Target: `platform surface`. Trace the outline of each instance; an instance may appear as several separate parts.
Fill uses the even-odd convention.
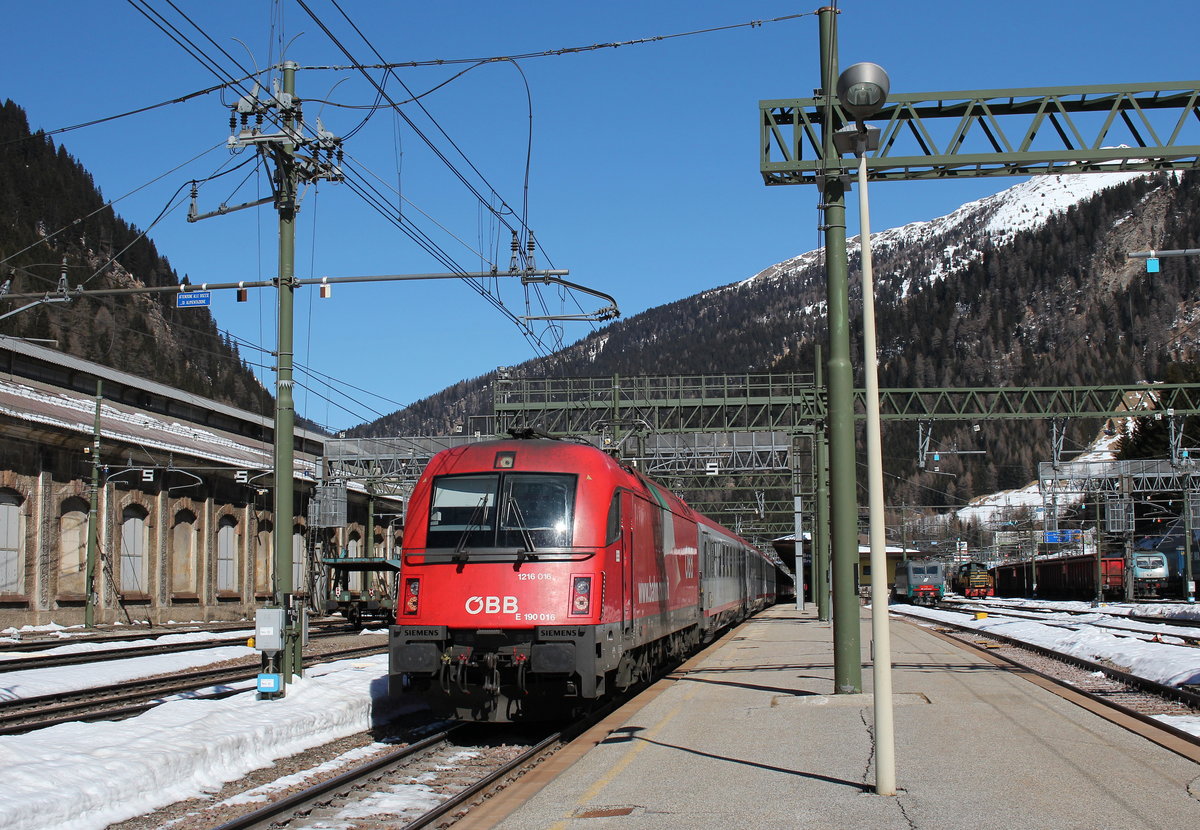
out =
[[[1066,828],[1144,830],[1192,826],[1200,819],[1200,766],[1047,691],[1021,676],[950,644],[920,626],[891,620],[897,796],[874,794],[869,609],[863,611],[864,695],[834,695],[832,626],[790,605],[779,605],[746,622],[677,680],[667,681],[651,701],[593,738],[594,746],[506,817],[487,823],[502,830],[625,830],[795,828],[873,830],[1062,830]]]

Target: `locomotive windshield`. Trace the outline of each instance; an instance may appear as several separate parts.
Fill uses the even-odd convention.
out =
[[[544,548],[570,547],[572,541],[575,476],[566,474],[522,473],[491,474],[437,477],[433,485],[427,541],[427,549],[448,548],[461,552],[474,548],[507,548],[531,552]]]

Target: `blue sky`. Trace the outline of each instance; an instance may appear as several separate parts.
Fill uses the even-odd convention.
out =
[[[569,279],[615,296],[625,316],[754,274],[771,264],[819,246],[816,192],[807,187],[765,187],[758,172],[757,101],[808,96],[819,83],[815,7],[771,0],[663,2],[339,2],[370,43],[353,30],[332,0],[304,0],[359,62],[414,61],[500,56],[662,36],[804,13],[799,19],[588,52],[523,60],[479,66],[422,99],[448,138],[411,105],[403,107],[460,170],[469,170],[450,138],[507,203],[521,210],[529,145],[528,221],[542,246],[538,263],[571,270]],[[1195,58],[1196,5],[1180,2],[892,2],[843,0],[839,22],[841,66],[868,59],[887,68],[895,92],[1172,81],[1200,77]],[[0,50],[4,67],[2,93],[26,109],[34,128],[53,130],[174,98],[218,83],[217,77],[149,22],[135,6],[157,10],[232,74],[277,62],[281,48],[304,67],[350,63],[296,0],[173,0],[214,42],[208,42],[165,0],[4,2]],[[295,393],[300,414],[336,429],[367,421],[460,380],[536,356],[513,324],[459,281],[338,286],[325,301],[303,288],[296,300],[296,362],[338,382]],[[215,94],[57,136],[110,199],[132,192],[115,207],[130,224],[146,229],[181,185],[228,165],[228,94]],[[402,121],[383,109],[344,144],[357,170],[403,192],[409,216],[466,270],[477,270],[499,244],[501,268],[508,264],[508,240],[475,197]],[[344,185],[325,184],[306,194],[297,225],[296,272],[300,277],[419,273],[446,270]],[[150,230],[161,252],[194,283],[271,278],[277,267],[276,215],[268,206],[189,224],[186,201]],[[888,183],[872,189],[872,226],[876,230],[934,217],[1017,182],[1009,178],[971,181]],[[355,71],[305,69],[296,78],[308,119],[346,136],[363,120],[364,111],[335,105],[373,103],[373,88]],[[242,305],[230,293],[213,298],[217,325],[267,350],[275,343],[274,295],[258,290]],[[199,211],[266,196],[266,181],[233,175],[200,190]],[[454,65],[398,70],[413,91],[431,89],[466,67]],[[503,298],[515,314],[526,312],[519,286],[506,285]],[[563,335],[568,343],[588,333],[588,324],[568,322]],[[525,80],[532,100],[532,142]],[[851,193],[850,234],[857,232]]]

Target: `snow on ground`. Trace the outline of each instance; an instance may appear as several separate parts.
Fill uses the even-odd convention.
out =
[[[1037,481],[1033,481],[1021,488],[1002,491],[973,499],[967,506],[956,511],[959,520],[965,522],[978,521],[986,525],[993,524],[1000,519],[1009,517],[1013,509],[1027,508],[1034,516],[1040,517],[1046,503]],[[1122,435],[1132,429],[1135,418],[1112,419],[1118,428],[1113,435],[1099,435],[1086,451],[1069,460],[1073,462],[1106,462],[1115,460],[1115,448]],[[1059,502],[1060,514],[1081,500],[1081,495],[1071,498],[1062,498]]]
[[[1108,661],[1131,674],[1166,685],[1200,684],[1200,648],[1150,641],[1108,633],[1104,629],[1089,627],[1073,630],[1046,623],[1017,618],[1004,618],[999,610],[984,619],[970,619],[970,612],[954,612],[908,605],[893,605],[888,609],[893,613],[938,622],[951,622],[983,632],[995,633],[1026,643],[1095,662]],[[1179,609],[1179,617],[1197,619],[1197,607],[1188,605],[1170,606],[1104,606],[1094,609],[1086,603],[1062,603],[1039,601],[1038,607],[1093,610],[1106,615],[1127,616],[1132,613],[1142,615],[1146,609],[1159,608],[1163,618],[1170,618],[1169,608]],[[1200,717],[1173,717],[1168,721],[1177,728],[1200,735]],[[1076,618],[1076,625],[1085,622]]]
[[[0,739],[0,764],[6,771],[4,788],[0,788],[0,828],[7,830],[101,830],[109,824],[138,816],[176,801],[211,792],[255,769],[271,766],[274,760],[368,729],[393,714],[387,695],[386,654],[309,667],[304,678],[290,685],[285,699],[259,702],[252,690],[223,700],[171,700],[136,718],[116,722],[72,723]],[[1093,660],[1107,659],[1143,677],[1170,684],[1200,682],[1200,649],[1117,637],[1094,628],[1076,631],[1028,620],[1002,619],[998,615],[966,624]],[[226,647],[191,654],[138,658],[97,665],[88,673],[104,672],[104,678],[143,676],[170,671],[178,659],[207,660]],[[4,673],[0,685],[47,689],[80,688],[78,666]],[[1135,611],[1140,615],[1200,617],[1197,606],[1110,605],[1092,609],[1087,603],[1038,603],[1040,607],[1055,605],[1121,617]],[[435,797],[417,785],[377,795],[381,804],[419,805]],[[936,622],[951,618],[960,623],[964,615],[912,606],[890,606],[893,612]],[[267,801],[281,784],[272,784],[234,797],[239,802]],[[1177,727],[1200,735],[1200,718],[1162,718]],[[346,761],[369,748],[346,754]],[[346,827],[353,825],[353,816],[346,815]]]
[[[88,664],[86,672],[77,666],[62,666],[54,668],[33,668],[0,674],[0,699],[8,700],[66,692],[73,692],[98,686],[108,686],[131,680],[179,672],[258,654],[257,650],[244,645],[221,645],[216,648],[142,657],[127,657],[123,660],[112,660]],[[104,643],[89,643],[60,647],[72,651],[87,650],[102,651]],[[5,655],[9,657],[46,655],[61,649]],[[238,638],[245,640],[253,631],[243,631]],[[191,634],[169,634],[169,637],[187,637]],[[0,669],[4,668],[4,663],[0,662]]]
[[[245,641],[254,634],[253,628],[239,631],[213,632],[198,631],[178,633],[140,639],[102,642],[71,642],[64,640],[64,645],[48,649],[25,652],[8,652],[0,653],[0,661],[22,659],[34,657],[72,654],[93,651],[110,651],[159,645],[190,643],[197,643],[216,640]]]
[[[0,789],[0,826],[8,830],[100,830],[111,823],[138,816],[168,804],[214,790],[252,770],[270,765],[275,760],[373,727],[386,703],[386,654],[310,667],[303,678],[290,685],[285,699],[261,702],[252,691],[222,700],[174,700],[128,721],[62,724],[27,734],[0,738],[0,764],[5,770],[5,786]]]

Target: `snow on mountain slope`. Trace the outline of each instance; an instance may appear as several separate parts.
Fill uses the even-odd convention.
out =
[[[948,215],[873,233],[872,238],[874,256],[881,261],[892,251],[931,244],[974,226],[978,231],[1000,244],[1020,232],[1038,228],[1054,216],[1106,189],[1149,174],[1142,172],[1109,172],[1104,173],[1046,175],[1033,177],[991,196],[965,204]],[[934,282],[964,268],[979,256],[978,250],[965,250],[954,243],[941,247],[941,258],[930,262],[926,280]],[[823,259],[823,250],[817,249],[774,265],[734,285],[743,287],[756,281],[777,279],[819,264]],[[848,240],[847,248],[851,259],[859,253],[859,241],[856,235]],[[913,282],[906,278],[903,294],[907,294]]]

